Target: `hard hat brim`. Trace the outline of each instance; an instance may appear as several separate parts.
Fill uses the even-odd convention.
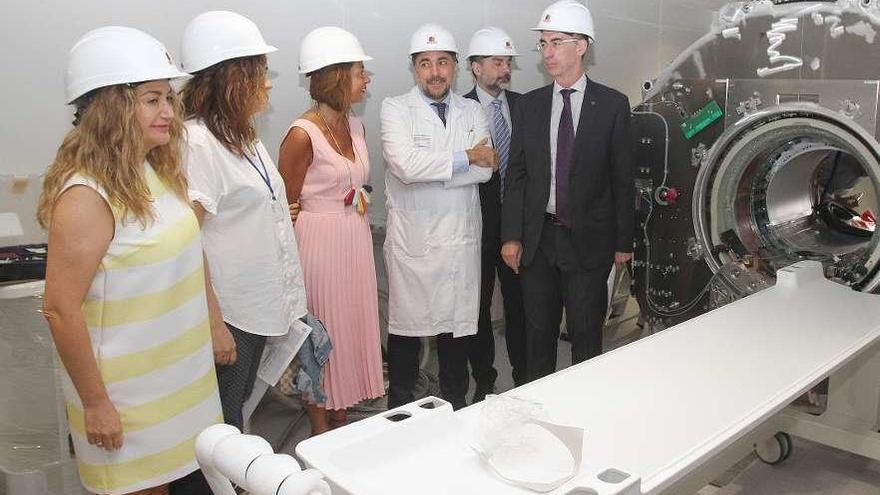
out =
[[[333,65],[346,63],[365,62],[374,60],[372,56],[364,55],[359,57],[348,57],[328,59],[320,62],[311,64],[305,67],[301,67],[298,72],[301,74],[308,74]]]
[[[67,104],[71,104],[82,96],[97,89],[122,84],[138,84],[151,81],[162,80],[181,80],[191,78],[191,75],[183,72],[174,67],[163,73],[141,75],[140,77],[132,77],[126,74],[122,73],[103,74],[89,79],[84,80],[67,95]]]
[[[279,51],[277,47],[268,44],[256,47],[240,48],[229,49],[225,51],[212,54],[212,56],[201,61],[193,67],[185,67],[183,68],[191,73],[200,71],[225,61],[237,58],[270,54]]]
[[[517,57],[521,55],[514,51],[515,52],[502,54],[500,53],[470,53],[465,57],[468,59],[479,56],[485,57],[502,56],[506,56]]]
[[[451,49],[445,48],[439,47],[441,48],[436,48],[413,51],[409,53],[410,56],[415,55],[421,53],[432,52],[436,51],[443,52],[454,53],[457,57],[460,53],[455,49]]]
[[[529,30],[538,32],[549,31],[565,33],[580,34],[587,37],[587,41],[591,44],[595,42],[595,38],[592,34],[583,32],[583,30],[575,30],[553,29],[545,27],[534,27]]]

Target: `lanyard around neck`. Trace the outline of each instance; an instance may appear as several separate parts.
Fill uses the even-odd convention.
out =
[[[268,188],[272,197],[273,201],[276,200],[276,196],[270,180],[268,172],[259,152],[255,146],[254,150],[256,156],[259,161],[262,168],[262,172],[257,166],[255,162],[249,157],[247,153],[243,153],[244,156],[266,185]]]

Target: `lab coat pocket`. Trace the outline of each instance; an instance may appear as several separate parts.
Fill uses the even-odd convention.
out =
[[[389,211],[388,231],[387,238],[392,246],[407,256],[412,257],[421,257],[427,255],[428,245],[427,241],[428,231],[427,211],[393,209]]]

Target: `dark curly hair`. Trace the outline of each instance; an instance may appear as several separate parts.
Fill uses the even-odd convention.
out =
[[[268,102],[268,93],[264,86],[267,73],[267,59],[265,55],[260,55],[226,60],[195,73],[182,90],[182,97],[187,119],[200,118],[212,133],[225,147],[238,156],[243,156],[247,147],[257,139],[252,116]]]

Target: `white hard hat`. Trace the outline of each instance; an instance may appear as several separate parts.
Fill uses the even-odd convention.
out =
[[[190,21],[184,29],[181,48],[182,68],[191,73],[196,72],[229,59],[267,54],[277,51],[276,47],[267,44],[256,25],[246,17],[230,11],[210,11],[199,15]]]
[[[511,38],[506,32],[499,28],[495,27],[489,27],[478,30],[473,36],[470,41],[467,58],[475,56],[518,56]]]
[[[357,38],[351,33],[339,27],[327,26],[315,29],[306,35],[301,44],[299,63],[299,73],[307,74],[328,66],[340,63],[371,61],[372,57],[367,56]]]
[[[458,53],[457,47],[453,35],[447,29],[435,24],[425,24],[417,29],[411,38],[410,55],[423,52],[434,51],[442,51]]]
[[[107,26],[90,31],[81,37],[70,50],[66,75],[66,89],[67,103],[71,103],[81,96],[95,89],[114,85],[184,77],[188,76],[178,69],[162,43],[146,33],[133,28],[117,26]]]
[[[586,35],[594,42],[595,36],[594,22],[591,14],[588,8],[584,4],[577,0],[559,0],[548,7],[544,10],[537,26],[531,29],[535,31],[553,31],[567,33],[574,33]]]

